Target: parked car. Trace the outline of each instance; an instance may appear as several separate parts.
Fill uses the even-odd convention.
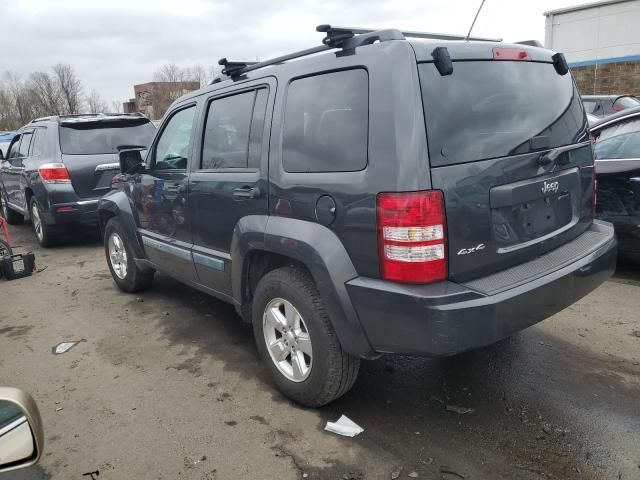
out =
[[[252,323],[258,350],[278,389],[302,405],[320,406],[344,394],[355,382],[361,360],[387,353],[444,356],[488,345],[551,316],[586,295],[614,273],[617,246],[612,225],[594,220],[593,157],[584,109],[563,56],[541,48],[519,44],[415,38],[398,30],[354,31],[321,26],[327,35],[322,46],[253,65],[222,60],[223,74],[209,86],[179,98],[165,116],[144,163],[136,151],[123,152],[120,161],[128,182],[101,198],[99,212],[108,267],[117,286],[130,293],[150,287],[156,269],[234,306],[244,321]]]
[[[5,158],[8,151],[9,146],[16,132],[0,132],[0,160]]]
[[[30,466],[38,462],[44,446],[44,436],[41,418],[36,403],[30,395],[16,388],[0,387],[0,473]]]
[[[640,100],[634,96],[630,95],[583,95],[582,98],[586,113],[602,118],[629,108],[640,106]]]
[[[596,158],[597,184],[597,216],[614,224],[620,243],[619,249],[621,257],[640,263],[640,106],[620,112],[593,125],[591,130],[594,141],[593,147]]]
[[[157,130],[146,117],[138,114],[122,114],[110,115],[96,114],[90,115],[45,117],[33,121],[19,130],[11,143],[7,157],[0,167],[0,199],[3,215],[10,224],[21,223],[25,218],[30,219],[39,244],[45,248],[53,244],[60,232],[73,224],[98,225],[97,206],[99,197],[110,190],[112,176],[119,172],[118,148],[124,146],[148,146]]]

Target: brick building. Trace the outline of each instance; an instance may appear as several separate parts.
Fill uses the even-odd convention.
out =
[[[188,81],[186,82],[151,82],[142,84],[134,85],[135,98],[123,103],[123,109],[124,113],[140,112],[153,120],[160,120],[168,108],[176,99],[189,92],[200,88],[200,83]]]
[[[546,12],[545,47],[565,54],[581,94],[630,94],[640,96],[640,30],[637,26],[640,22],[640,0],[607,0]]]

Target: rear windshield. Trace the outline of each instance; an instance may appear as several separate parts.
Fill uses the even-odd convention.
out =
[[[142,122],[126,122],[122,121],[112,122],[85,122],[74,125],[61,125],[60,132],[60,146],[63,154],[75,154],[90,155],[118,153],[118,146],[149,146],[154,136],[156,129],[151,122],[146,119]]]
[[[441,76],[433,63],[420,63],[419,69],[431,163],[433,167],[526,153],[536,149],[558,147],[586,139],[587,125],[580,98],[570,75],[558,75],[552,64],[527,62],[489,61],[454,62],[453,74],[449,76]]]

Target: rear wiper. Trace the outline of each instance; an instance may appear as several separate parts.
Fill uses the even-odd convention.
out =
[[[559,147],[551,150],[538,158],[538,164],[542,166],[548,165],[548,164],[553,162],[557,162],[557,164],[569,164],[569,157],[567,156],[562,159],[558,158],[563,154],[571,151],[585,146],[585,144],[573,144],[570,145]]]

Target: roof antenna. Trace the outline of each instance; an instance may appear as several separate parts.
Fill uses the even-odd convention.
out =
[[[467,35],[465,39],[465,41],[469,41],[470,36],[473,28],[480,12],[483,7],[485,0],[482,0],[480,5],[477,11],[470,28]]]

